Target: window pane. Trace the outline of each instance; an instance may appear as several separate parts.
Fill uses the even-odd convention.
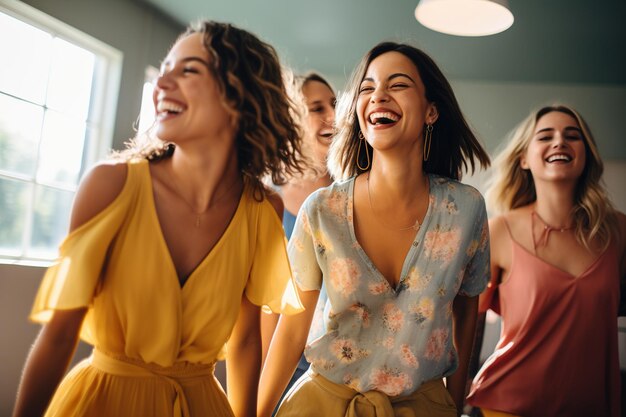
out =
[[[0,169],[26,175],[33,178],[35,174],[37,152],[43,117],[43,108],[5,95],[0,94]]]
[[[55,258],[56,256],[58,247],[68,231],[69,219],[74,192],[64,191],[38,185],[35,191],[35,196],[33,225],[30,246],[28,252],[28,256],[39,258]]]
[[[53,42],[53,55],[46,103],[48,107],[64,113],[68,113],[85,120],[88,114],[92,80],[95,60],[95,54],[71,44],[57,37]]]
[[[3,58],[0,67],[0,91],[44,105],[44,101],[50,61],[52,35],[0,12],[0,54]]]
[[[145,82],[143,87],[142,96],[139,124],[137,130],[138,133],[141,134],[145,133],[154,123],[155,119],[155,110],[153,100],[153,95],[154,87],[153,83],[149,82]]]
[[[54,112],[55,111],[46,111],[41,143],[37,176],[38,182],[55,183],[73,187],[78,181],[81,168],[86,125],[83,121]]]
[[[0,195],[4,198],[0,198],[0,252],[5,255],[18,256],[21,254],[22,242],[22,234],[25,227],[29,204],[29,199],[32,193],[32,184],[20,181],[15,181],[10,179],[0,178]]]

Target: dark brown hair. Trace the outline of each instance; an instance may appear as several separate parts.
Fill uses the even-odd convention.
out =
[[[391,42],[383,42],[372,48],[363,58],[351,77],[346,97],[347,102],[345,106],[339,106],[338,125],[339,132],[331,148],[329,158],[331,171],[336,178],[347,178],[363,172],[358,166],[368,166],[365,153],[360,155],[362,160],[357,162],[360,129],[356,112],[356,105],[360,85],[371,62],[378,57],[388,52],[399,52],[413,62],[423,82],[427,100],[436,106],[439,116],[433,130],[430,157],[424,163],[424,171],[458,180],[462,177],[463,170],[468,171],[468,160],[473,173],[475,169],[475,158],[484,169],[490,165],[489,157],[468,125],[461,111],[450,84],[436,64],[426,53],[410,45]],[[370,145],[366,144],[370,156],[373,151]]]

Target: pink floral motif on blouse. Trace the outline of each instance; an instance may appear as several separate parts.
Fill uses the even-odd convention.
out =
[[[432,279],[432,275],[426,274],[422,274],[416,267],[412,267],[407,277],[404,282],[407,290],[411,292],[422,292],[428,285]]]
[[[441,359],[445,351],[445,349],[449,336],[448,329],[443,328],[441,329],[435,329],[431,334],[427,342],[426,346],[425,357],[431,360],[437,361]]]
[[[439,260],[445,265],[448,263],[457,255],[460,244],[461,236],[461,231],[458,227],[451,230],[444,231],[436,227],[435,229],[426,233],[424,244],[424,248],[426,255],[435,260]]]
[[[346,217],[345,205],[346,205],[346,193],[336,192],[330,192],[326,201],[326,207],[328,208],[329,212],[338,217],[345,219]]]
[[[345,364],[349,364],[357,360],[368,356],[369,352],[366,350],[359,348],[353,340],[344,338],[340,338],[333,341],[330,347],[331,351],[335,356],[338,359]]]
[[[418,368],[419,364],[418,360],[414,354],[411,350],[409,344],[402,344],[400,347],[400,356],[402,363],[412,368]]]
[[[408,375],[396,369],[389,369],[385,367],[379,369],[375,369],[370,376],[370,382],[377,390],[381,391],[390,396],[396,396],[400,394],[404,391],[410,389],[413,385],[411,380]]]
[[[394,303],[388,303],[383,306],[383,322],[385,327],[389,330],[393,332],[397,332],[403,327],[404,319],[404,314]]]
[[[369,292],[374,295],[378,295],[383,293],[387,291],[388,287],[388,285],[381,281],[379,282],[373,282],[368,285]]]
[[[347,258],[339,258],[331,261],[329,270],[330,274],[330,282],[334,290],[341,294],[342,296],[346,297],[352,294],[356,289],[359,282],[360,272],[358,265],[354,260]]]
[[[428,320],[432,320],[434,313],[434,303],[432,299],[428,297],[422,297],[418,303],[414,303],[410,305],[409,309],[415,321],[420,324]]]
[[[350,311],[353,311],[356,315],[359,320],[365,328],[369,327],[370,323],[370,312],[364,304],[361,303],[357,303],[350,307]]]

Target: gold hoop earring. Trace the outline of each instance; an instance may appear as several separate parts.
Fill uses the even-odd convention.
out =
[[[361,171],[365,171],[369,169],[371,164],[369,152],[367,148],[367,144],[363,134],[362,135],[362,131],[359,131],[358,138],[359,136],[359,143],[357,153],[357,158],[356,162],[357,166]],[[361,150],[362,146],[365,148],[365,152],[367,161],[367,165],[365,167],[361,166],[360,162],[361,156]]]
[[[427,124],[425,129],[424,136],[424,146],[423,159],[424,161],[428,161],[430,153],[432,138],[433,125],[431,124]]]

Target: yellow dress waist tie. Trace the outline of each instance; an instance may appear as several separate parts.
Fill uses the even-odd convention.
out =
[[[379,391],[370,391],[363,393],[357,391],[343,384],[337,384],[316,373],[310,371],[312,380],[328,392],[350,402],[344,417],[379,417],[392,416],[401,417],[404,415],[401,408],[402,403],[418,401],[417,400],[428,391],[445,388],[442,379],[431,380],[422,384],[416,391],[409,395],[405,396],[397,396],[391,397]]]
[[[95,348],[90,358],[91,365],[100,370],[110,374],[119,376],[142,377],[154,377],[162,379],[171,385],[175,392],[175,400],[173,404],[173,417],[190,417],[191,415],[184,391],[179,381],[183,379],[212,375],[215,368],[215,363],[207,364],[191,364],[187,362],[174,364],[172,367],[162,367],[158,365],[145,363],[139,360],[121,356],[113,357]]]

